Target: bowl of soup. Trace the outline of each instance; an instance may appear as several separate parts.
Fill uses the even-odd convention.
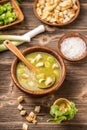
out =
[[[66,71],[64,62],[60,55],[55,51],[47,47],[33,46],[35,47],[30,47],[24,50],[22,53],[29,62],[36,68],[35,71],[32,71],[27,68],[23,62],[21,62],[17,57],[13,62],[11,68],[11,72],[12,78],[18,88],[19,88],[25,92],[29,94],[37,96],[41,96],[49,94],[55,91],[60,87],[63,82],[65,78]]]

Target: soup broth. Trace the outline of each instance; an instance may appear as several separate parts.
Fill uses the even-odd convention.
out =
[[[57,83],[60,78],[61,74],[61,69],[60,64],[56,59],[56,58],[49,54],[44,52],[36,52],[28,54],[25,56],[28,61],[37,68],[37,72],[36,70],[35,73],[31,72],[22,62],[19,62],[16,69],[16,74],[18,81],[21,85],[22,86],[27,89],[31,91],[39,92],[40,91],[44,91],[50,88],[50,87],[54,87],[52,86]]]

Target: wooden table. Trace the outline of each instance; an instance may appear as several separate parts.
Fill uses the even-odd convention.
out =
[[[35,98],[28,95],[17,88],[14,84],[11,78],[10,70],[12,61],[16,57],[9,51],[4,52],[0,53],[0,130],[21,130],[22,128],[22,123],[26,121],[24,117],[21,117],[17,108],[18,103],[16,98],[23,94],[25,101],[23,104],[24,108],[29,112],[34,110],[35,105],[40,105],[41,107],[41,111],[37,118],[38,122],[38,124],[37,125],[29,124],[29,130],[59,130],[87,130],[87,57],[83,60],[78,62],[72,63],[65,61],[67,69],[66,79],[62,85],[59,90],[52,94],[45,97],[39,98]],[[64,34],[72,31],[79,32],[86,36],[87,36],[87,0],[80,0],[81,4],[81,11],[79,17],[71,24],[67,26],[58,28],[59,27],[52,27],[46,26],[48,31],[44,33],[39,35],[34,38],[33,38],[31,43],[26,43],[20,46],[19,49],[22,50],[28,47],[32,46],[37,45],[40,43],[50,43],[47,46],[57,51],[57,43],[60,36]],[[50,117],[49,113],[49,109],[52,104],[56,99],[62,97],[67,98],[70,100],[74,101],[79,111],[73,120],[65,122],[60,125],[56,125],[55,123],[47,123],[47,119]],[[35,16],[33,12],[32,5],[33,7],[33,0],[25,0],[25,1],[21,6],[23,12],[25,16],[25,20],[20,24],[6,30],[2,31],[0,31],[0,34],[12,34],[21,35],[30,30],[33,29],[39,25],[42,24]]]

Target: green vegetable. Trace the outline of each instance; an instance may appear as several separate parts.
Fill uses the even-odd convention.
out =
[[[7,48],[3,43],[1,44],[0,45],[0,52],[7,50]],[[16,42],[12,41],[12,43],[16,46],[18,46],[24,43],[25,42],[17,41],[18,42],[14,41]],[[1,36],[0,39],[1,40],[2,40]]]
[[[3,21],[0,21],[0,25],[3,25]]]
[[[62,115],[62,112],[58,111],[59,107],[58,109],[58,105],[54,105],[52,106],[51,107],[50,114],[53,116],[57,117]]]
[[[47,68],[51,66],[51,65],[47,60],[45,63],[45,67],[47,67]]]
[[[47,59],[47,61],[51,62],[49,63],[54,63],[54,59],[51,59],[53,58],[49,56]]]
[[[0,5],[0,15],[4,13],[6,10],[6,8]]]
[[[73,119],[78,110],[76,108],[74,102],[70,102],[70,107],[67,111],[63,111],[65,112],[59,110],[59,106],[57,105],[52,105],[51,107],[50,114],[54,117],[50,119],[47,121],[53,121],[57,123],[58,124],[59,124],[63,121],[65,120],[69,120]]]
[[[9,24],[15,21],[18,17],[16,13],[14,11],[13,7],[10,2],[5,3],[7,4],[1,5],[0,6],[0,26]]]
[[[7,3],[2,6],[3,7],[5,11],[10,11],[10,13],[13,9],[13,8],[10,2]]]
[[[14,11],[12,6],[10,2],[5,3],[7,4],[1,5],[0,6],[0,26],[12,23],[13,22],[18,18],[18,16]],[[0,43],[0,52],[7,50],[6,46],[2,43],[1,45]],[[17,41],[13,42],[12,40],[12,43],[16,46],[18,46],[22,44],[24,42],[19,42]],[[24,0],[15,0],[18,1],[20,3]],[[1,35],[0,40],[3,40],[2,36]]]

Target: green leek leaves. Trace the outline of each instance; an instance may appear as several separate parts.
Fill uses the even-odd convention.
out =
[[[60,123],[65,120],[69,120],[73,119],[78,110],[76,108],[74,102],[70,102],[70,109],[69,109],[65,112],[60,111],[58,105],[52,105],[50,110],[50,114],[54,117],[48,120],[48,121],[52,121],[58,123],[56,124],[60,124]]]

